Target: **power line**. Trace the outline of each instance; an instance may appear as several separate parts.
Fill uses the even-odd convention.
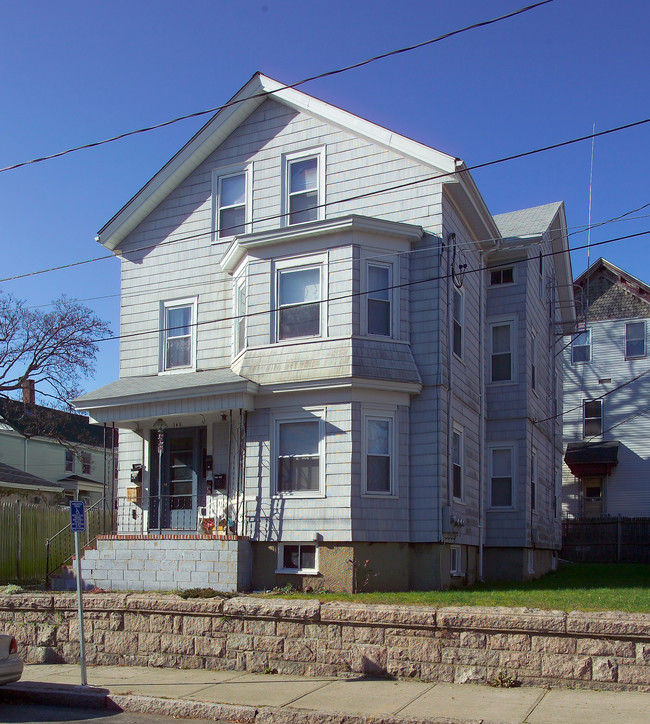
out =
[[[179,116],[170,120],[124,133],[103,140],[85,144],[52,154],[11,165],[0,169],[0,173],[17,169],[29,165],[39,163],[61,157],[78,151],[85,150],[121,140],[131,136],[144,133],[166,127],[182,121],[218,112],[224,109],[249,100],[253,98],[265,97],[288,89],[292,89],[312,81],[329,77],[362,67],[383,59],[415,50],[444,40],[468,31],[491,25],[527,12],[554,1],[555,0],[541,0],[541,1],[521,8],[515,11],[485,21],[481,21],[416,44],[387,52],[341,68],[321,73],[281,87],[274,91],[260,93],[245,99],[232,100],[225,104],[209,109]]]
[[[423,183],[483,168],[545,152],[588,140],[592,138],[590,134],[554,144],[507,156],[467,167],[461,171],[445,172],[399,184],[316,205],[306,210],[325,208],[332,205],[346,203],[414,186]],[[115,258],[113,254],[77,262],[72,262],[68,264],[0,279],[0,283],[65,269],[106,259]],[[191,235],[132,249],[128,253],[135,253],[154,249],[164,244],[178,243],[208,236],[214,233],[212,229]],[[627,130],[650,122],[650,117],[642,120],[600,131],[595,135],[600,136]],[[289,212],[260,218],[250,221],[249,225],[286,218]],[[612,221],[648,207],[650,204],[646,204],[616,218]]]
[[[197,328],[209,324],[231,322],[242,317],[247,318],[276,313],[281,309],[277,307],[273,308],[269,307],[268,309],[216,319],[197,321],[185,326]],[[126,339],[143,336],[157,334],[178,327],[159,328],[91,340],[92,343],[96,343]],[[424,283],[445,280],[455,275],[451,273],[391,285],[376,291],[401,289]],[[318,300],[320,303],[329,303],[366,295],[370,292],[366,290]],[[650,234],[650,229],[645,231],[599,242],[591,246],[608,244]],[[569,254],[574,251],[586,248],[586,244],[578,247],[547,252],[542,254],[542,257],[550,257],[562,254]],[[482,266],[466,270],[465,274],[479,273],[487,271],[492,267],[486,266]],[[513,264],[522,263],[527,263],[531,260],[527,258],[508,262]]]

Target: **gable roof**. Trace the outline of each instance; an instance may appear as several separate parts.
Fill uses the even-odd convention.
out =
[[[575,279],[574,286],[580,292],[575,294],[578,318],[587,321],[594,321],[611,319],[650,318],[650,286],[627,272],[601,257]]]
[[[496,215],[493,218],[504,240],[523,239],[542,236],[548,229],[563,202],[554,202],[548,204]]]
[[[6,487],[27,488],[41,490],[62,491],[64,487],[59,484],[53,483],[19,469],[17,469],[0,461],[0,487]]]
[[[0,417],[9,428],[27,437],[33,437],[37,436],[55,439],[56,441],[95,446],[104,446],[104,431],[101,427],[89,424],[89,418],[83,415],[63,411],[38,405],[26,405],[21,401],[0,398]]]
[[[282,84],[258,72],[184,145],[160,171],[127,202],[99,231],[95,240],[113,252],[128,235],[176,188],[257,108],[269,97],[295,110],[304,112],[448,175],[450,184],[450,194],[458,197],[461,193],[468,207],[468,217],[486,227],[486,239],[495,236],[496,229],[489,212],[464,163],[458,159],[394,132],[346,111]]]

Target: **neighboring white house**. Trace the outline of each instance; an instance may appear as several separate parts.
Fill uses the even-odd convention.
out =
[[[0,477],[0,499],[19,498],[31,502],[64,503],[69,500],[80,499],[90,505],[100,500],[106,489],[108,498],[112,494],[113,472],[112,456],[115,448],[111,443],[112,429],[107,430],[106,451],[104,441],[104,428],[89,424],[88,417],[9,399],[0,399],[0,463],[4,463]]]
[[[483,578],[526,578],[550,570],[560,547],[561,377],[560,339],[573,319],[571,277],[563,204],[554,204],[493,218],[463,162],[257,74],[100,231],[97,240],[122,259],[121,379],[75,401],[96,420],[120,427],[120,535],[138,540],[141,560],[129,569],[87,569],[103,588],[169,588],[224,584],[217,569],[205,574],[191,564],[186,551],[220,546],[197,536],[211,523],[238,538],[237,556],[251,556],[251,570],[236,585],[267,588],[288,583],[326,589],[424,589],[462,585]],[[152,553],[164,546],[166,571]],[[100,541],[100,546],[119,548],[120,540]]]
[[[575,518],[610,516],[650,516],[650,364],[648,356],[648,321],[650,317],[650,286],[601,257],[578,277],[574,282],[578,325],[576,333],[565,339],[564,362],[564,442],[566,447],[563,480],[563,512],[566,517]]]

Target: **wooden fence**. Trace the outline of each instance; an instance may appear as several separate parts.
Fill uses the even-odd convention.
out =
[[[650,563],[650,518],[614,517],[585,519],[567,519],[563,521],[562,557],[573,562],[615,563]]]
[[[74,552],[74,538],[69,528],[70,520],[70,512],[68,507],[39,504],[29,504],[18,501],[0,502],[0,584],[42,582],[46,580],[46,541],[55,537],[56,544],[51,547],[49,568],[52,570],[66,561]],[[102,531],[106,525],[110,526],[110,510],[108,516],[101,506],[86,511],[86,533],[82,535],[82,544],[86,544]]]

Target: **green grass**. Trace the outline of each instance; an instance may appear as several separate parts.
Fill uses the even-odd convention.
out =
[[[556,571],[536,580],[524,582],[480,584],[456,590],[418,592],[385,592],[356,594],[312,593],[288,593],[284,590],[269,595],[280,595],[284,598],[316,598],[322,601],[349,601],[380,604],[399,604],[441,606],[505,606],[563,610],[600,611],[650,612],[650,564],[568,564]]]

